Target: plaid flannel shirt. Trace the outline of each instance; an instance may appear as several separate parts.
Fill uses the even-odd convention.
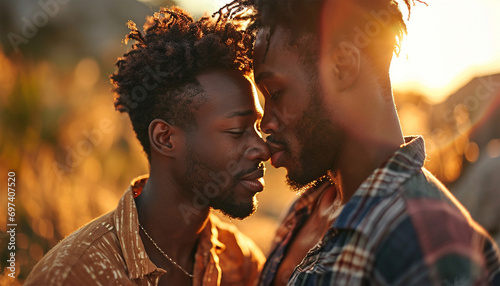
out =
[[[500,285],[500,264],[498,247],[487,233],[471,219],[470,215],[439,181],[422,167],[426,157],[423,137],[405,137],[406,143],[368,177],[345,205],[339,216],[324,236],[307,254],[291,275],[286,285]],[[278,230],[269,256],[261,276],[260,285],[271,285],[281,261],[291,240],[308,218],[324,186],[320,186],[309,190],[294,203]]]

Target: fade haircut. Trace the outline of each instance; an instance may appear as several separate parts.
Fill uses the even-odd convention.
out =
[[[301,53],[312,59],[317,59],[317,53],[320,42],[321,20],[321,11],[327,1],[332,1],[339,13],[332,16],[331,21],[336,25],[334,41],[338,43],[345,40],[354,41],[357,34],[365,32],[364,38],[365,43],[355,44],[368,54],[373,64],[379,69],[387,73],[393,53],[399,54],[401,41],[407,30],[406,24],[398,3],[394,0],[235,0],[221,8],[226,18],[244,18],[251,23],[249,29],[255,33],[259,28],[268,27],[270,32],[267,39],[267,49],[269,49],[269,42],[277,26],[283,27],[287,31],[289,39],[288,46],[297,45]],[[408,20],[413,5],[417,2],[427,4],[421,0],[400,0],[408,9]],[[374,31],[368,31],[370,24],[378,24],[378,31],[372,35],[365,35]],[[245,10],[254,12],[252,13],[240,13]]]
[[[222,69],[237,70],[246,75],[250,73],[252,68],[251,49],[254,37],[242,30],[237,20],[222,19],[217,13],[210,17],[203,17],[196,21],[185,11],[176,7],[162,8],[152,16],[147,17],[143,34],[138,30],[134,22],[130,21],[126,24],[131,31],[125,38],[125,44],[129,40],[135,41],[130,50],[116,61],[117,71],[110,76],[115,92],[114,106],[116,110],[128,113],[135,133],[150,161],[151,154],[148,131],[149,125],[154,119],[159,118],[182,128],[191,128],[195,126],[194,112],[204,101],[204,92],[196,77],[203,72]]]

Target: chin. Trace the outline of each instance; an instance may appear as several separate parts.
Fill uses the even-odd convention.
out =
[[[303,192],[307,189],[311,187],[313,187],[320,183],[325,179],[326,173],[325,171],[322,175],[310,174],[301,174],[298,176],[289,172],[286,177],[286,184],[290,187],[292,191],[299,193]]]
[[[317,178],[322,177],[314,174],[307,174],[303,172],[301,171],[303,170],[291,169],[287,169],[287,174],[286,176],[287,184],[294,186],[305,186],[316,180]]]
[[[248,217],[257,211],[257,204],[252,202],[252,203],[245,204],[231,205],[227,205],[223,207],[219,208],[215,208],[219,210],[226,216],[233,219],[238,219],[242,220]]]

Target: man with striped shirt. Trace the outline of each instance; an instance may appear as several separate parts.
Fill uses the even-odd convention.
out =
[[[232,218],[244,218],[253,213],[256,207],[256,194],[263,190],[264,161],[269,160],[269,150],[256,128],[262,115],[255,88],[248,76],[251,71],[251,62],[245,50],[252,44],[251,37],[230,23],[206,17],[195,22],[185,11],[178,8],[160,10],[148,19],[142,33],[133,22],[128,23],[131,31],[126,39],[136,40],[130,51],[117,61],[118,70],[111,76],[116,91],[115,108],[128,114],[135,132],[147,156],[150,166],[150,175],[137,178],[124,194],[115,210],[96,219],[70,235],[54,247],[35,267],[26,281],[26,285],[211,285],[256,285],[264,258],[259,248],[232,225],[220,221],[212,213],[212,209],[219,209]]]

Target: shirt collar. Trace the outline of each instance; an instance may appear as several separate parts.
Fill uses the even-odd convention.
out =
[[[363,223],[364,219],[378,204],[381,201],[394,193],[402,183],[412,175],[422,169],[426,157],[424,140],[422,136],[405,137],[405,143],[388,159],[378,168],[373,171],[369,177],[365,180],[347,203],[333,226],[334,228],[355,229],[362,232],[369,231],[367,226]]]
[[[131,279],[139,279],[147,275],[154,274],[161,276],[162,273],[166,273],[165,269],[158,268],[149,258],[146,252],[139,233],[138,217],[137,210],[133,194],[133,188],[140,185],[143,185],[147,179],[147,175],[134,179],[132,183],[119,202],[117,208],[114,213],[114,220],[118,238],[125,262]]]
[[[216,226],[220,221],[214,214],[210,214],[207,223],[202,232],[198,244],[197,249],[197,253],[207,253],[214,248],[215,253],[219,254],[224,251],[226,247],[224,243],[221,242],[218,238],[218,230]]]
[[[315,186],[308,189],[294,202],[289,211],[286,215],[282,221],[281,226],[278,228],[273,241],[271,249],[274,249],[277,245],[282,244],[283,241],[291,231],[297,230],[306,220],[312,212],[316,204],[318,199],[323,192],[328,188],[333,187],[327,179],[325,181]]]
[[[219,232],[216,226],[219,221],[214,215],[210,214],[209,218],[206,225],[201,234],[198,244],[195,256],[194,273],[195,278],[193,281],[193,286],[210,285],[220,285],[222,277],[222,270],[219,264],[219,256],[226,248],[225,244],[218,240]]]
[[[114,214],[114,220],[117,233],[125,262],[131,279],[140,279],[148,275],[154,275],[158,278],[167,271],[156,266],[149,258],[146,252],[139,233],[138,215],[134,197],[134,190],[141,188],[146,184],[148,176],[144,175],[133,180],[131,185],[122,197]],[[225,244],[218,239],[219,235],[217,225],[220,220],[211,213],[200,237],[195,257],[195,265],[194,274],[201,271],[204,272],[209,263],[214,263],[215,267],[218,271],[216,280],[220,281],[222,274],[218,265],[218,255],[223,252],[226,248]],[[209,274],[213,276],[214,272]],[[214,280],[212,276],[210,280]]]
[[[210,214],[208,224],[210,224],[205,227],[205,231],[207,235],[207,237],[202,237],[203,240],[209,240],[211,244],[210,247],[215,249],[217,254],[219,254],[223,252],[226,248],[225,244],[219,240],[219,232],[216,226],[221,223],[219,218],[212,214]]]

